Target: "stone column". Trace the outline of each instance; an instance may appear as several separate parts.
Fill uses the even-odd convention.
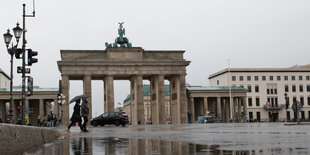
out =
[[[181,74],[180,76],[179,74],[180,87],[179,91],[180,101],[179,99],[180,105],[180,114],[181,118],[180,123],[185,124],[187,123],[187,110],[188,112],[187,105],[187,99],[186,86],[185,75]]]
[[[243,107],[243,111],[245,117],[247,114],[247,108],[246,97],[243,97],[242,99]]]
[[[44,116],[44,108],[43,110],[44,106],[43,103],[43,99],[39,99],[39,111],[40,121],[43,122],[44,118],[43,120]]]
[[[206,113],[209,111],[208,104],[208,97],[204,97],[203,101],[204,99],[204,111],[203,115],[205,116],[206,115],[210,115]]]
[[[104,112],[114,112],[114,87],[113,76],[109,75],[107,75],[106,77],[105,75],[104,82]]]
[[[195,108],[194,97],[191,97],[190,100],[190,104],[191,118],[191,123],[195,123],[195,114],[196,116],[195,112]]]
[[[237,111],[236,112],[237,98],[234,97],[233,100],[233,118],[236,118],[238,120],[237,116],[238,118],[238,115],[236,115]]]
[[[153,124],[166,124],[166,120],[165,105],[165,91],[164,80],[164,76],[162,75],[156,75],[151,78],[151,92],[150,97],[151,95],[152,113],[152,120]]]
[[[233,111],[234,107],[233,109],[234,103],[234,99],[231,97],[230,96],[228,100],[229,106],[229,110],[228,108],[229,114],[229,119],[232,118],[233,118],[234,114],[233,112],[235,111]]]
[[[238,101],[238,121],[240,122],[242,118],[240,117],[241,115],[241,99],[239,96]]]
[[[217,97],[217,117],[219,117],[223,120],[225,119],[222,117],[221,110],[221,98],[219,97]]]
[[[171,112],[171,123],[174,124],[180,124],[181,120],[180,119],[180,111],[179,96],[178,92],[179,88],[179,78],[176,76],[174,76],[169,79],[170,83],[170,96]]]
[[[69,75],[63,74],[62,73],[62,77],[61,84],[62,93],[65,97],[65,103],[62,105],[63,115],[62,121],[65,126],[69,124],[69,97],[70,99],[69,92],[70,86],[69,79]]]
[[[87,97],[87,101],[88,101],[87,105],[89,109],[89,111],[88,120],[89,120],[87,124],[90,124],[90,120],[92,119],[92,92],[91,79],[91,75],[84,75],[83,80],[83,94]]]
[[[143,79],[142,75],[136,75],[131,78],[131,96],[132,120],[132,124],[134,125],[138,125],[138,121],[140,121],[141,124],[145,124],[144,109],[144,102],[143,85]]]
[[[182,74],[173,76],[169,79],[170,81],[170,94],[171,112],[172,124],[181,124],[187,123],[187,100],[185,76],[184,74]]]

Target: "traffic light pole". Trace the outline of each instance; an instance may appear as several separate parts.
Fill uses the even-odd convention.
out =
[[[23,33],[22,50],[22,125],[25,125],[25,96],[26,92],[25,94],[25,77],[26,79],[25,74],[25,56],[26,40],[25,35],[26,31],[25,24],[25,16],[26,18],[25,10],[25,6],[27,5],[23,4]]]
[[[25,119],[25,115],[26,111],[25,102],[26,93],[25,88],[25,82],[26,78],[25,73],[25,66],[26,66],[25,62],[25,58],[26,42],[27,44],[26,39],[26,35],[25,37],[26,32],[25,21],[26,17],[35,17],[35,11],[33,11],[33,15],[26,15],[26,13],[25,8],[26,4],[23,4],[23,33],[22,56],[22,125],[24,125],[26,124]]]

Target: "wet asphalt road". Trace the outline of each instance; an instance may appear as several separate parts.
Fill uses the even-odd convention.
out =
[[[80,131],[77,127],[73,127],[69,132],[64,129],[59,129],[65,134],[56,141],[34,149],[27,152],[27,154],[49,154],[53,155],[68,154],[310,154],[310,125],[298,125],[289,126],[282,123],[257,123],[223,124],[219,123],[217,124],[197,124],[175,125],[149,125],[117,127],[115,126],[93,127],[89,127],[89,132],[85,133]]]

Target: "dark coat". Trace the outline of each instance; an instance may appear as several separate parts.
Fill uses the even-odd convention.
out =
[[[72,116],[70,120],[73,122],[81,122],[80,108],[81,106],[80,105],[76,103],[74,107],[74,110]]]
[[[83,102],[81,108],[81,113],[82,117],[88,117],[89,111],[89,109],[87,105],[87,102]]]

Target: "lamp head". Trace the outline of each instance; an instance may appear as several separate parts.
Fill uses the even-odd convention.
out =
[[[18,25],[14,28],[13,29],[14,35],[16,39],[17,43],[18,42],[22,34],[23,31],[24,30],[19,27],[19,23],[15,24]]]
[[[3,34],[4,40],[7,47],[8,47],[11,41],[13,36],[10,34],[10,30],[8,28],[7,33]]]

